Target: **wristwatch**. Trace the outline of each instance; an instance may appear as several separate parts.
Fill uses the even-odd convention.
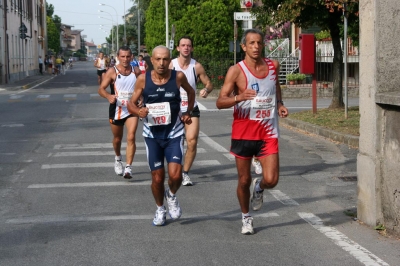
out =
[[[277,100],[277,103],[282,103],[280,104],[284,105],[284,102],[281,100]]]

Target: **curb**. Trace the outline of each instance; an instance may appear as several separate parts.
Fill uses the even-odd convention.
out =
[[[28,89],[36,85],[51,79],[53,77],[51,76],[47,77],[44,77],[40,79],[36,80],[24,85],[18,87],[16,88],[23,89]]]
[[[306,132],[324,137],[333,141],[345,144],[353,148],[359,148],[359,137],[342,133],[325,128],[318,126],[305,122],[288,118],[284,118],[279,120],[279,122],[289,127],[296,128]]]

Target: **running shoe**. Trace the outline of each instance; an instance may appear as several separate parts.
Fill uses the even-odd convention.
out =
[[[252,235],[254,234],[253,223],[253,218],[251,216],[247,216],[242,219],[242,226],[241,233],[244,235]]]
[[[115,162],[114,169],[116,174],[122,176],[123,174],[123,165],[121,161],[122,160],[116,160]]]
[[[252,209],[255,211],[259,210],[261,207],[263,203],[263,190],[259,192],[256,191],[256,186],[260,181],[260,179],[258,178],[254,178],[252,182],[252,192],[251,201]]]
[[[262,174],[262,167],[259,160],[258,160],[254,158],[252,160],[252,164],[255,168],[255,173],[258,174]]]
[[[183,173],[182,174],[182,185],[185,186],[192,186],[193,184],[188,175],[189,174]]]
[[[177,199],[175,195],[171,197],[169,193],[169,189],[168,188],[165,192],[165,197],[167,201],[168,205],[168,211],[171,218],[172,219],[177,219],[181,217],[182,212]]]
[[[132,177],[132,173],[131,166],[126,166],[125,168],[123,177],[126,179],[131,179]]]
[[[164,206],[163,207],[162,209],[157,209],[155,213],[155,216],[153,220],[153,225],[157,226],[161,226],[165,224],[166,218],[166,210]]]

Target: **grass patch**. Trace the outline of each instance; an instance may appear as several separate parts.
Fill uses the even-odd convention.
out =
[[[360,121],[359,106],[355,107],[348,107],[348,117],[349,118],[345,119],[345,113],[344,108],[336,109],[318,109],[317,114],[313,114],[312,110],[299,112],[290,114],[289,117],[296,120],[300,120],[306,122],[333,130],[350,135],[359,136],[359,119]]]

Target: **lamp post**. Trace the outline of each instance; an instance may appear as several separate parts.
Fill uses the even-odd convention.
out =
[[[137,31],[138,37],[138,56],[140,53],[140,15],[139,0],[137,0],[137,8],[138,24],[138,33]]]
[[[125,4],[125,0],[124,1],[124,43],[125,47],[127,45],[126,32],[126,13]]]
[[[166,47],[168,47],[168,41],[169,43],[168,37],[169,33],[168,32],[168,26],[169,28],[168,23],[169,25],[168,18],[168,0],[165,0],[165,9],[166,13],[165,11],[166,17],[165,21],[166,23],[166,37],[165,35],[166,41]]]
[[[116,35],[117,39],[117,49],[119,49],[119,38],[118,27],[119,29],[118,20],[118,14],[116,10],[113,6],[107,5],[108,4],[99,3],[100,6],[107,6],[113,8],[116,14],[117,18],[117,37]],[[107,12],[99,10],[101,11],[99,12],[103,12],[107,13]]]
[[[99,12],[109,13],[108,14],[110,15],[111,19],[105,18],[106,17],[99,16],[99,18],[102,18],[107,20],[111,20],[112,21],[112,25],[114,25],[114,20],[113,22],[112,15],[110,13],[103,11],[99,10]],[[118,44],[118,37],[117,40],[117,49],[119,49]],[[118,24],[117,26],[117,36],[118,34]]]

